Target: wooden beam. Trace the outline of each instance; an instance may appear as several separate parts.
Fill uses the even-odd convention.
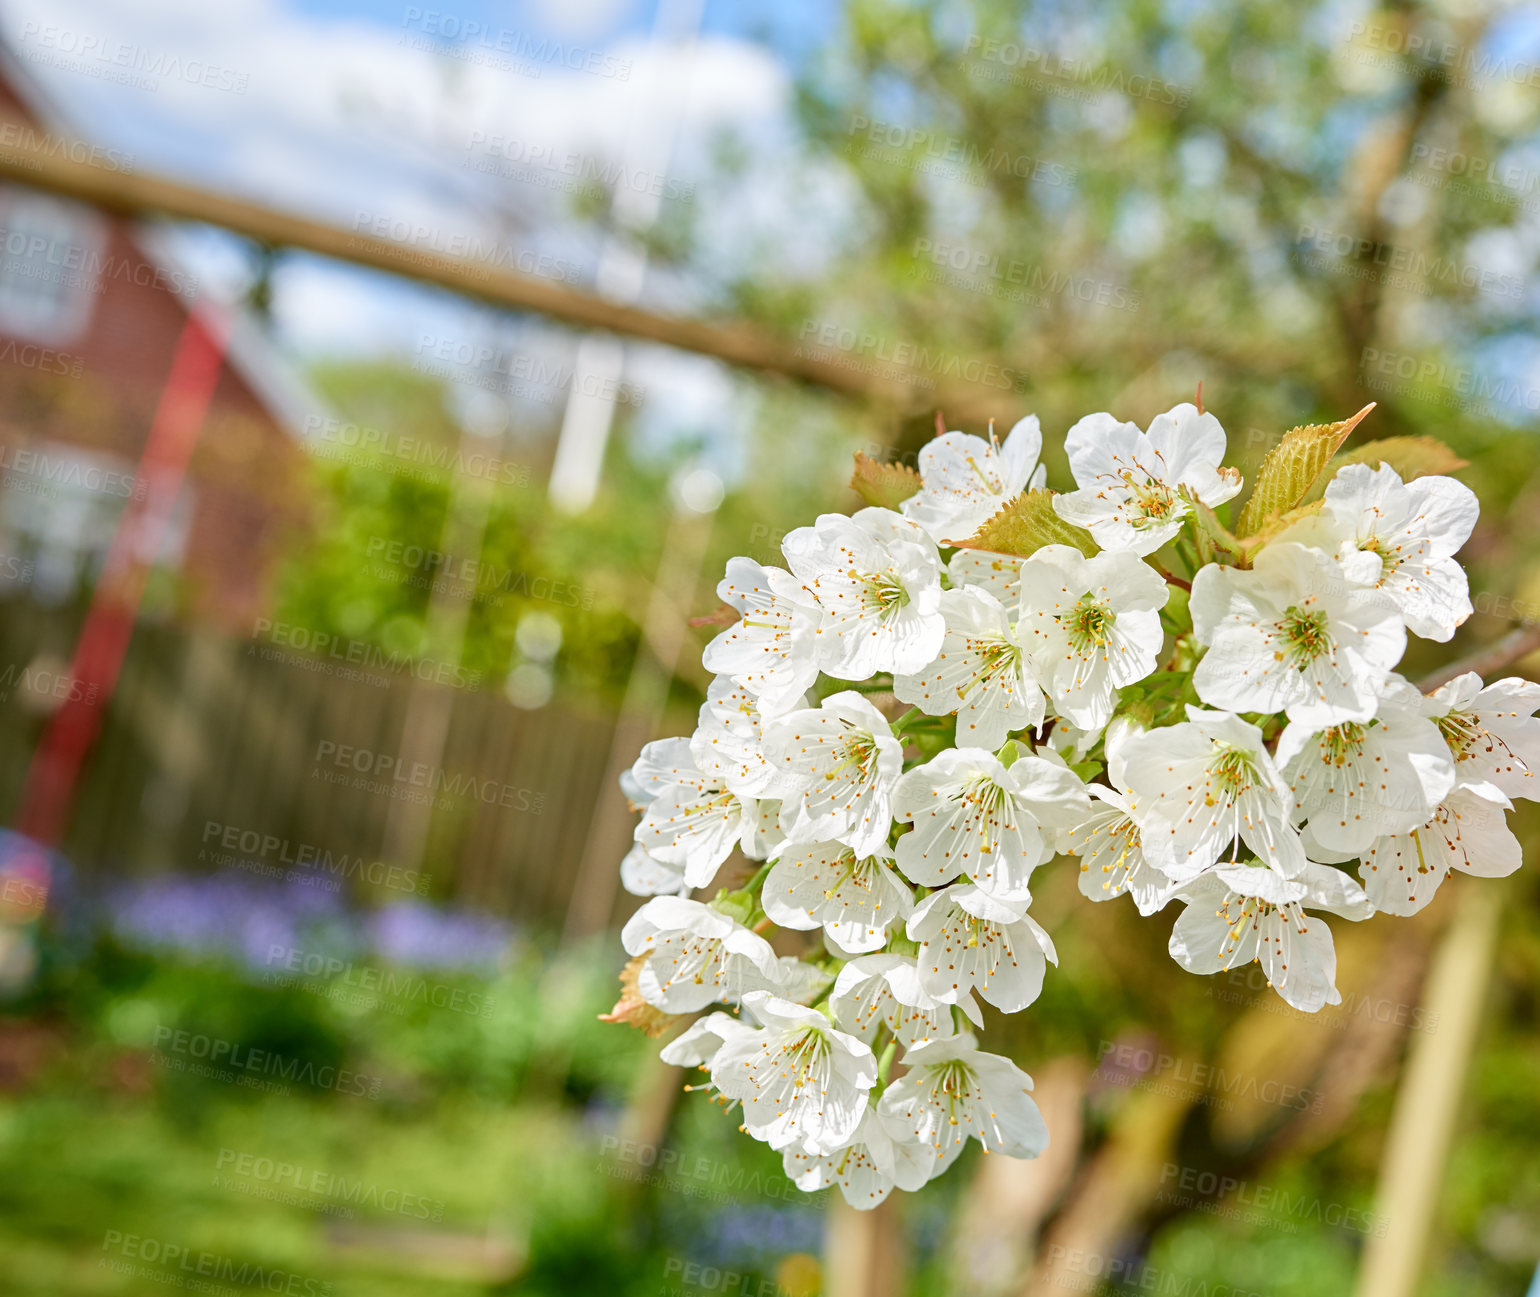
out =
[[[420,238],[397,240],[371,232],[372,218],[351,230],[149,174],[114,169],[24,144],[0,145],[0,179],[67,197],[124,217],[184,220],[220,227],[268,246],[294,249],[387,272],[505,308],[536,313],[578,328],[601,330],[709,356],[735,366],[781,376],[908,413],[936,406],[958,416],[1010,418],[1020,400],[1011,392],[965,386],[940,390],[931,379],[902,365],[872,358],[859,348],[846,357],[838,349],[794,344],[752,324],[666,315],[612,302],[553,280],[438,250],[443,245],[426,228],[399,222]],[[499,263],[511,254],[509,249],[499,249]]]

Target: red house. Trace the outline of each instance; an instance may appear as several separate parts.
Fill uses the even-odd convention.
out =
[[[156,230],[18,184],[0,183],[0,596],[23,592],[50,604],[72,598],[101,562],[126,498],[141,490],[135,471],[191,304],[202,288]],[[177,506],[175,525],[157,562],[178,574],[178,611],[248,633],[265,606],[266,587],[280,543],[305,519],[302,428],[319,406],[268,343],[252,316],[237,313],[213,399]],[[113,170],[132,171],[133,156],[91,144],[75,134],[19,60],[0,47],[0,149],[28,145]]]

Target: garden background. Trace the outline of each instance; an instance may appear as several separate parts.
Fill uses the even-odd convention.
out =
[[[154,1294],[210,1276],[230,1290],[349,1294],[1249,1293],[1272,1297],[1353,1291],[1368,1250],[1410,1228],[1427,1258],[1417,1285],[1364,1293],[1517,1294],[1540,1264],[1540,920],[1532,871],[1481,886],[1457,876],[1413,922],[1336,926],[1344,1004],[1312,1018],[1287,1009],[1252,970],[1195,979],[1168,958],[1165,923],[1080,901],[1072,867],[1048,867],[1035,907],[1064,956],[1029,1013],[989,1023],[990,1039],[1034,1075],[1055,1143],[1039,1164],[967,1155],[954,1173],[866,1218],[799,1190],[637,1033],[596,1020],[615,999],[629,815],[614,781],[648,739],[692,730],[717,575],[734,553],[774,563],[784,531],[852,504],[851,455],[910,461],[939,424],[974,432],[1040,416],[1051,485],[1066,484],[1062,432],[1094,409],[1139,422],[1200,392],[1248,477],[1286,429],[1376,406],[1357,437],[1435,435],[1463,456],[1484,513],[1464,554],[1477,611],[1450,646],[1416,643],[1403,669],[1417,679],[1539,620],[1540,8],[1518,4],[1059,3],[592,0],[434,10],[366,0],[3,3],[3,260],[0,276],[0,814],[56,849],[0,844],[0,1275],[16,1294]],[[1394,1214],[1389,1132],[1417,1058],[1454,1087],[1447,1153],[1428,1114],[1434,1196],[1427,1228]],[[167,274],[110,321],[112,261],[71,256],[93,220],[99,247],[128,236]],[[195,391],[202,345],[225,385],[176,443],[176,402]],[[153,363],[127,353],[174,306],[173,343]],[[1524,804],[1513,822],[1529,850],[1540,824]],[[41,210],[75,232],[27,235]]]

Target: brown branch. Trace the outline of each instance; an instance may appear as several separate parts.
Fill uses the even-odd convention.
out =
[[[1463,657],[1418,681],[1418,689],[1427,694],[1460,675],[1473,671],[1483,678],[1507,667],[1540,648],[1540,623],[1518,626],[1494,644]]]
[[[611,332],[710,356],[730,364],[823,387],[850,397],[904,410],[928,409],[939,402],[964,419],[982,421],[1002,405],[996,389],[968,384],[940,389],[925,375],[898,365],[872,366],[834,350],[800,343],[743,321],[688,318],[644,310],[507,266],[520,249],[500,248],[498,265],[436,250],[443,242],[432,229],[399,222],[405,232],[401,241],[373,231],[392,228],[390,223],[359,221],[352,230],[147,173],[115,171],[28,144],[0,145],[0,179],[78,200],[104,211],[131,218],[167,218],[218,226],[268,247],[297,249],[441,287],[504,308],[537,313],[568,325]]]

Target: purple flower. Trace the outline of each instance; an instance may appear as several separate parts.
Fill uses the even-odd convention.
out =
[[[494,971],[503,960],[515,932],[509,923],[474,911],[440,909],[422,901],[408,900],[385,906],[367,918],[369,943],[384,962],[444,970],[469,970]]]
[[[346,917],[334,895],[296,884],[271,885],[227,874],[207,876],[166,876],[128,885],[117,892],[109,906],[109,922],[114,934],[128,945],[154,950],[167,950],[199,956],[232,958],[251,967],[266,967],[272,947],[332,943],[346,934]]]
[[[450,971],[493,972],[499,967],[514,935],[512,924],[474,911],[441,909],[419,900],[396,903],[368,913],[350,909],[336,894],[296,881],[272,883],[231,873],[204,876],[169,875],[133,883],[116,890],[106,908],[109,928],[120,941],[136,948],[208,958],[224,958],[252,969],[270,968],[278,957],[294,950],[350,958],[373,958],[382,963]]]

